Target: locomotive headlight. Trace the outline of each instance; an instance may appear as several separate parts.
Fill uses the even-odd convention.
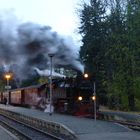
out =
[[[95,99],[96,101],[96,96],[94,94],[92,97],[93,102]]]
[[[82,99],[82,96],[79,96],[78,99],[80,101],[82,101],[83,97]]]

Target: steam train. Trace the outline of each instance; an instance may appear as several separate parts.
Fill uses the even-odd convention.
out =
[[[93,92],[90,83],[84,80],[77,81],[77,79],[73,78],[69,78],[65,79],[53,80],[52,85],[52,103],[54,107],[54,111],[56,112],[63,113],[80,116],[92,116],[94,113],[94,104],[92,98],[91,99]],[[0,103],[4,103],[6,98],[8,100],[9,104],[17,106],[29,107],[33,107],[38,109],[45,110],[47,104],[49,103],[50,95],[49,83],[48,83],[37,85],[14,89],[6,91],[0,93]]]

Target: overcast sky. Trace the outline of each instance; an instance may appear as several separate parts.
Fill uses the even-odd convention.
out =
[[[77,4],[82,0],[0,0],[0,10],[12,10],[20,20],[27,21],[31,21],[33,22],[51,26],[54,31],[56,31],[61,34],[73,36],[73,33],[77,30],[78,22],[79,22],[78,17],[76,11],[76,7],[78,6]]]

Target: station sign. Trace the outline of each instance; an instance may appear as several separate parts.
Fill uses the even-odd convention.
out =
[[[11,88],[11,86],[5,86],[6,91],[7,90],[10,90]]]

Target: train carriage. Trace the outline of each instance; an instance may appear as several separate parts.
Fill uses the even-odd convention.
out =
[[[53,86],[52,93],[52,102],[54,106],[54,110],[57,112],[62,113],[68,113],[74,115],[92,115],[94,111],[93,108],[93,102],[91,99],[93,92],[92,94],[92,90],[89,84],[87,85],[83,82],[81,81],[77,84],[74,79],[65,79],[57,80],[53,79],[53,83],[52,88]],[[2,102],[4,96],[5,97],[8,99],[9,96],[9,103],[13,105],[23,106],[28,107],[33,107],[38,108],[44,110],[49,102],[50,97],[49,88],[49,84],[43,84],[39,85],[31,86],[28,87],[9,90],[9,92],[5,92],[1,93],[0,98],[1,102]],[[81,99],[79,100],[78,96],[81,96]]]
[[[22,98],[21,100],[22,95],[22,93],[21,95],[22,90],[19,89],[10,91],[9,90],[10,94],[10,99],[9,103],[12,104],[21,105],[21,102]]]

